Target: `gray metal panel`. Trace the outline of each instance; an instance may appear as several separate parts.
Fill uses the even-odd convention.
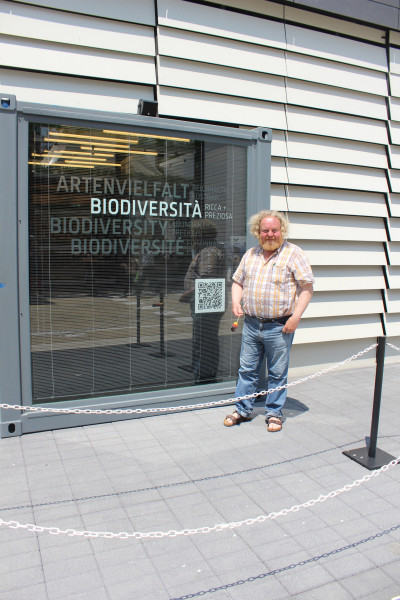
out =
[[[21,403],[19,343],[18,300],[17,255],[17,118],[15,97],[7,94],[2,94],[2,102],[0,108],[0,129],[3,142],[0,146],[0,293],[0,395],[0,402],[13,405]],[[19,411],[1,409],[0,413],[1,421],[1,435],[11,434],[16,435],[20,433],[20,415]],[[10,103],[9,107],[3,106],[3,98],[9,98]]]
[[[327,11],[341,16],[348,17],[371,24],[398,29],[399,27],[399,4],[398,0],[387,0],[383,3],[372,0],[351,0],[351,3],[347,0],[294,0],[292,4],[302,6],[311,7],[321,11]]]

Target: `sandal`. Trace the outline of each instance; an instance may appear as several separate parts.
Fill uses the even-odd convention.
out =
[[[279,417],[271,416],[266,418],[267,430],[270,432],[277,432],[281,430],[282,428],[282,419]]]
[[[224,425],[228,427],[235,425],[251,420],[250,417],[244,417],[240,415],[237,411],[235,411],[231,414],[226,416],[224,420]]]

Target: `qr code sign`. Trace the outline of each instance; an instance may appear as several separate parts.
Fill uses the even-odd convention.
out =
[[[195,313],[200,313],[225,312],[225,279],[197,279],[195,282]]]

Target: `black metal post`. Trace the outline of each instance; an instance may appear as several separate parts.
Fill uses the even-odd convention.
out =
[[[376,371],[375,382],[374,399],[372,416],[370,436],[369,449],[368,456],[375,458],[377,447],[377,441],[379,422],[382,388],[384,366],[386,341],[385,337],[378,337],[378,345],[376,355]]]
[[[395,457],[377,448],[377,442],[379,419],[381,399],[383,377],[386,337],[378,337],[378,344],[376,354],[376,368],[374,398],[369,446],[342,452],[343,454],[352,460],[371,470],[377,469],[391,462]]]

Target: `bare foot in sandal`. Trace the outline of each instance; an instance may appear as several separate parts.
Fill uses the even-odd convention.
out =
[[[266,421],[267,425],[267,430],[270,432],[277,432],[281,430],[282,428],[282,422],[281,418],[272,416],[268,417],[267,417]]]
[[[224,423],[225,426],[229,427],[231,426],[240,424],[242,422],[249,421],[251,417],[244,417],[240,415],[237,411],[234,411],[231,415],[227,415],[225,418]]]

